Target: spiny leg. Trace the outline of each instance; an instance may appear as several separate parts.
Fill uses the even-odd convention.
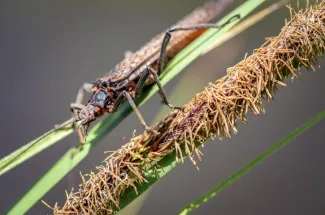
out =
[[[126,98],[135,112],[140,122],[147,132],[149,132],[155,135],[159,134],[158,133],[150,128],[151,127],[148,127],[142,115],[137,107],[134,102],[132,98],[128,92],[126,91],[124,91],[120,93],[114,104],[113,108],[113,112],[115,112],[118,108],[120,105],[124,100]]]
[[[176,31],[180,31],[193,30],[205,28],[213,28],[220,29],[224,27],[230,23],[233,19],[239,19],[240,17],[240,15],[238,14],[236,15],[235,15],[229,19],[224,23],[220,25],[216,24],[206,23],[184,26],[177,27],[179,26],[177,26],[173,27],[167,31],[163,39],[163,41],[161,47],[160,56],[158,62],[158,73],[159,75],[162,71],[164,66],[164,60],[167,48],[167,46],[169,42],[171,37],[171,33]]]
[[[136,96],[142,95],[141,94],[142,90],[144,86],[146,80],[150,72],[153,76],[155,81],[158,86],[160,94],[163,100],[163,101],[169,108],[174,109],[182,110],[182,108],[180,107],[176,107],[169,103],[167,96],[162,85],[156,72],[151,68],[149,67],[144,70],[144,71],[141,75],[135,89]]]

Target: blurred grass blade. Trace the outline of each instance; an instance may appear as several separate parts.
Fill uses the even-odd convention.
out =
[[[229,40],[230,38],[234,37],[245,30],[262,20],[267,16],[274,12],[289,2],[289,0],[283,0],[279,2],[278,2],[263,10],[253,15],[241,22],[237,25],[230,31],[222,35],[219,39],[215,41],[216,42],[210,46],[203,54],[205,54],[209,52],[221,44],[225,42],[225,40]]]
[[[84,148],[81,152],[77,153],[75,157],[71,158],[71,153],[73,149],[71,149],[61,158],[57,162],[31,189],[22,196],[20,200],[15,203],[9,211],[8,214],[24,214],[48,191],[66,175],[71,170],[81,161],[84,159],[91,150],[100,140],[123,120],[132,110],[128,103],[124,103],[119,108],[118,112],[111,114],[95,126],[89,133]],[[220,30],[210,29],[175,56],[162,73],[161,78],[162,85],[165,85],[174,77],[209,48],[213,43],[236,24],[241,20],[236,20],[231,23]],[[266,0],[249,0],[230,13],[217,23],[223,23],[236,14],[240,14],[242,19],[243,18],[253,11],[256,7]],[[157,86],[153,86],[148,90],[146,90],[140,98],[136,100],[136,103],[141,106],[143,104],[154,94],[158,91]],[[172,165],[176,165],[175,156],[171,155],[167,160],[163,160],[160,164],[167,166],[158,171],[163,177],[161,170],[165,170],[167,172],[171,170]],[[154,180],[149,180],[148,186],[149,185],[153,184],[156,176],[152,171],[148,171],[147,176]],[[125,207],[130,202],[138,196],[135,197],[121,203],[121,208]],[[146,186],[145,189],[140,188],[138,191],[139,195],[144,191],[148,189]]]
[[[299,127],[266,151],[250,162],[234,174],[218,185],[206,194],[195,201],[186,206],[179,214],[184,215],[189,214],[193,210],[199,207],[210,199],[214,197],[220,192],[225,189],[238,180],[245,174],[254,167],[259,164],[271,155],[280,149],[287,144],[293,139],[304,132],[305,132],[310,128],[315,125],[323,119],[325,118],[325,110],[324,110],[313,118],[308,121],[304,124]]]

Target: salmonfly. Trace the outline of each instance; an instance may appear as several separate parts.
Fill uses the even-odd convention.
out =
[[[220,25],[208,23],[213,20],[228,3],[230,1],[222,0],[218,0],[205,3],[169,29],[158,35],[134,53],[127,52],[123,61],[118,64],[101,78],[97,79],[93,84],[86,83],[79,89],[76,102],[71,104],[71,109],[74,114],[73,118],[63,124],[56,126],[27,148],[24,152],[39,141],[50,134],[70,124],[80,122],[78,132],[80,139],[80,148],[82,148],[83,143],[90,125],[93,121],[102,116],[105,112],[111,113],[116,111],[125,99],[129,102],[146,131],[155,133],[145,122],[140,112],[134,102],[134,99],[141,95],[143,88],[153,84],[157,84],[164,103],[170,108],[182,111],[182,108],[174,106],[168,101],[166,94],[159,80],[159,75],[163,69],[165,64],[169,62],[175,55],[209,28],[219,29],[225,26],[235,19],[239,19],[240,15],[233,16],[224,23]],[[86,105],[82,104],[85,91],[92,94]]]

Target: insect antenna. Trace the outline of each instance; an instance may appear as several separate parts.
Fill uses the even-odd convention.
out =
[[[47,132],[36,140],[24,150],[21,152],[16,156],[10,160],[2,166],[0,168],[0,172],[4,170],[7,167],[19,157],[31,148],[40,141],[51,134],[61,129],[66,126],[74,123],[78,121],[80,121],[79,117],[75,117],[77,118],[72,118],[66,122],[63,123],[59,125]]]

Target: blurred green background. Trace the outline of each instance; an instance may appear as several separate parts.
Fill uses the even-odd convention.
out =
[[[34,0],[26,1],[2,0],[0,4],[0,27],[1,31],[0,66],[2,84],[0,86],[2,114],[0,124],[0,135],[2,139],[0,157],[4,156],[66,119],[70,116],[69,105],[75,98],[77,90],[84,81],[91,82],[105,73],[123,58],[123,53],[127,50],[135,51],[152,37],[176,22],[196,7],[202,4],[204,0],[176,0],[154,1],[146,0],[120,1],[116,0],[106,1],[38,1]],[[325,108],[325,102],[323,98],[325,74],[322,68],[316,67],[317,73],[302,71],[302,76],[293,81],[287,80],[288,87],[280,90],[275,97],[275,102],[265,103],[267,113],[258,117],[249,115],[249,122],[244,126],[239,125],[239,133],[230,139],[209,141],[201,151],[205,154],[202,162],[198,163],[200,169],[199,173],[188,159],[184,165],[179,165],[154,186],[139,214],[176,214],[187,204],[205,193],[297,127]],[[323,166],[325,160],[323,153],[325,149],[324,136],[325,123],[321,122],[253,170],[239,181],[193,213],[194,214],[324,214],[325,210],[323,198],[325,192]],[[243,33],[197,60],[178,77],[166,86],[166,90],[173,104],[181,106],[209,83],[226,74],[226,68],[233,65],[264,43],[264,38],[277,35],[284,23],[284,19],[289,17],[288,9],[284,7]],[[0,178],[0,214],[4,213],[68,148],[78,143],[78,137],[74,134],[26,162]],[[95,168],[106,156],[103,152],[117,149],[131,137],[135,128],[139,135],[143,130],[134,113],[122,123],[73,171],[42,199],[52,205],[57,201],[62,205],[65,199],[64,190],[70,190],[73,185],[76,189],[81,180],[78,172],[86,173]],[[157,94],[140,109],[148,123],[153,120],[161,107],[160,98]],[[40,202],[31,209],[28,214],[46,214],[52,212]],[[172,91],[179,83],[183,86],[181,90]],[[276,1],[267,1],[260,9]],[[235,1],[232,8],[244,1]],[[324,60],[320,59],[320,65],[324,65]],[[305,1],[300,1],[302,7]]]

